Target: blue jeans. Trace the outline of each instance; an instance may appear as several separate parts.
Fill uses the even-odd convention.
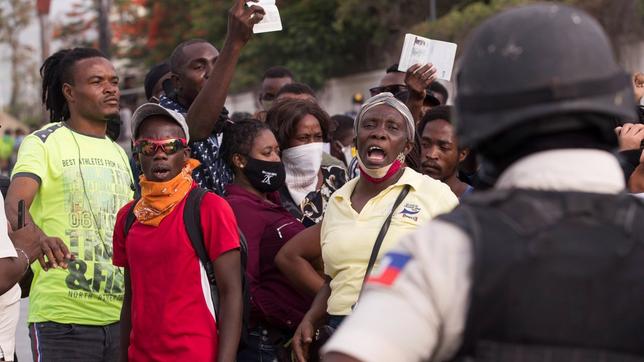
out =
[[[247,343],[239,349],[237,357],[237,362],[272,362],[279,361],[279,354],[280,352],[284,353],[284,348],[281,347],[292,337],[285,333],[280,333],[273,331],[269,336],[269,332],[264,328],[260,326],[259,327],[251,328],[248,334]]]
[[[32,351],[34,362],[55,362],[62,361],[95,362],[118,362],[120,355],[120,328],[119,323],[102,326],[92,326],[73,324],[63,324],[52,322],[39,322],[29,324],[29,332],[32,344]]]
[[[340,316],[336,315],[328,315],[327,318],[327,325],[335,329],[337,329],[344,320],[347,317],[343,315]]]

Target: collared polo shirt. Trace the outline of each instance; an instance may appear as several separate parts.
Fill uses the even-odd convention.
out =
[[[331,293],[328,303],[327,312],[332,315],[348,315],[358,298],[371,253],[377,236],[395,201],[406,184],[411,186],[410,192],[394,212],[390,226],[382,244],[379,255],[384,255],[404,235],[415,230],[420,226],[437,215],[451,211],[458,204],[458,200],[446,184],[419,173],[407,167],[399,180],[368,201],[360,213],[354,210],[351,203],[351,196],[359,178],[351,180],[331,196],[322,225],[321,236],[321,244],[325,273],[333,279],[330,284]],[[374,269],[379,265],[380,256],[374,265]]]
[[[248,245],[248,258],[246,268],[246,273],[250,290],[252,311],[250,324],[263,324],[267,323],[273,326],[293,330],[297,327],[313,301],[312,297],[301,293],[291,285],[287,278],[277,267],[274,261],[276,255],[288,240],[305,229],[304,225],[281,206],[278,192],[268,194],[268,201],[254,194],[235,184],[228,184],[226,188],[226,198],[236,216],[239,226],[246,238]]]

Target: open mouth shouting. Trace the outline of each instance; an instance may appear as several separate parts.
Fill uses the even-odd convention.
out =
[[[372,165],[377,167],[382,166],[386,164],[387,153],[382,147],[374,145],[367,147],[366,160],[362,160],[368,165]]]
[[[171,171],[170,167],[169,167],[165,165],[157,165],[152,167],[151,171],[153,176],[158,180],[167,180],[170,175],[170,171]]]

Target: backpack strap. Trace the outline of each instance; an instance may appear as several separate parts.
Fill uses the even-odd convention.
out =
[[[216,285],[214,268],[205,247],[203,233],[201,225],[201,216],[200,209],[203,198],[208,190],[198,187],[191,190],[188,195],[184,209],[184,213],[183,218],[186,231],[196,253],[206,272],[208,280],[212,286]]]
[[[126,218],[124,229],[124,240],[126,239],[129,232],[136,218],[134,214],[134,209],[138,202],[139,202],[140,198],[136,198],[129,209]]]
[[[200,211],[203,198],[208,191],[203,188],[197,187],[188,194],[184,210],[184,224],[188,235],[195,251],[204,267],[210,285],[212,299],[215,312],[215,318],[219,321],[219,298],[214,269],[213,264],[205,248],[203,232]],[[245,273],[247,261],[247,252],[248,248],[246,238],[239,228],[237,228],[239,235],[241,266],[241,274],[243,301],[242,330],[240,343],[247,343],[247,328],[249,321],[250,307],[249,300],[250,300]]]

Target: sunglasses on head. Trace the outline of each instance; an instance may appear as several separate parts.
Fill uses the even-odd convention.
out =
[[[147,139],[141,139],[136,141],[134,145],[134,153],[141,153],[146,156],[154,156],[160,148],[166,155],[171,155],[176,153],[187,146],[187,140],[184,138],[179,138],[175,139],[167,139],[163,140]]]
[[[405,101],[408,97],[409,93],[407,86],[403,85],[390,85],[386,86],[382,86],[374,87],[369,90],[372,97],[373,96],[386,92],[392,93],[397,99]]]

